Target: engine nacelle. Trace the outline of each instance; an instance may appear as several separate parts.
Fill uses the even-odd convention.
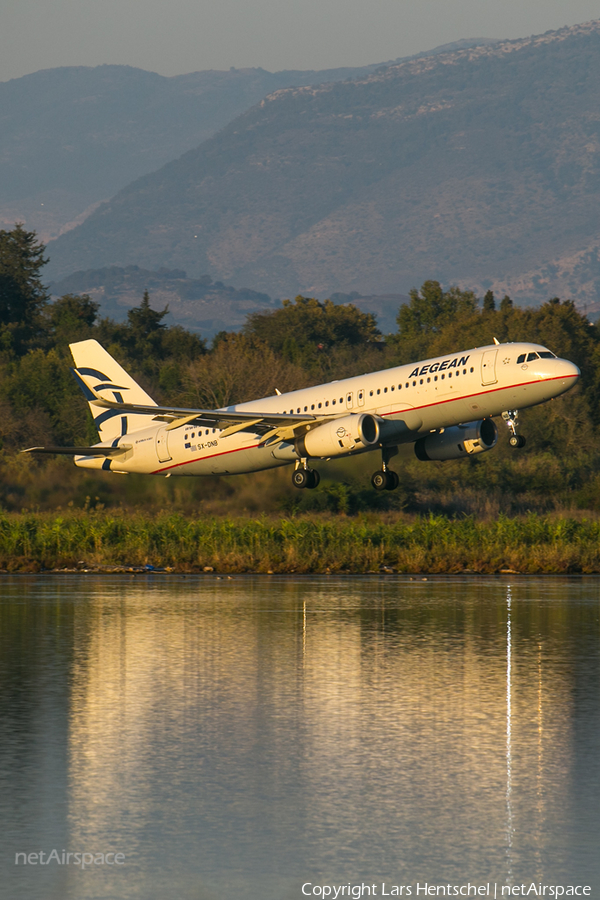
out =
[[[317,425],[296,441],[296,451],[299,457],[327,458],[345,454],[359,449],[375,447],[379,441],[379,429],[376,417],[368,414],[350,415]]]
[[[498,434],[495,423],[491,419],[487,418],[479,421],[459,425],[446,428],[443,432],[429,435],[418,440],[415,444],[415,454],[420,461],[436,460],[450,460],[477,454],[491,450],[497,442]]]

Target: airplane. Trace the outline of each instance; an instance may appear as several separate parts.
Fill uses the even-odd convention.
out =
[[[292,484],[299,489],[316,489],[320,479],[312,461],[346,457],[374,450],[381,452],[381,466],[371,478],[375,491],[395,490],[400,478],[388,465],[401,444],[412,444],[420,461],[468,458],[493,449],[499,435],[494,419],[500,417],[508,428],[510,446],[520,449],[526,440],[518,431],[518,411],[557,397],[575,385],[581,372],[573,362],[558,358],[544,346],[532,343],[499,343],[494,337],[494,344],[286,393],[216,409],[179,408],[157,404],[95,339],[70,344],[75,365],[72,372],[89,404],[101,442],[89,447],[33,447],[21,452],[71,455],[77,467],[123,473],[141,473],[159,475],[233,475],[293,464]]]

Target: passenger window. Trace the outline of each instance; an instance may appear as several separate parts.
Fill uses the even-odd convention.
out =
[[[311,406],[311,410],[313,410],[314,412],[315,406],[313,403]]]
[[[412,382],[413,386],[416,386],[416,380]]]
[[[527,362],[533,361],[539,358],[537,353],[535,352],[530,352],[527,357]]]
[[[388,389],[386,386],[384,389],[384,393],[387,393]]]
[[[463,375],[466,375],[467,373],[466,367],[464,370],[463,368]]]
[[[436,374],[434,377],[434,382],[437,382],[438,378],[438,377]]]
[[[341,396],[338,403],[343,404],[343,399]],[[348,396],[348,401],[351,402],[351,395]],[[362,399],[362,392],[359,396],[360,399]]]
[[[322,403],[318,403],[318,409],[321,409],[322,407]]]
[[[334,398],[332,401],[332,405],[336,405],[336,401]]]
[[[470,373],[473,373],[474,372],[474,368],[472,367],[470,367]]]
[[[370,391],[370,395],[372,398],[373,394],[373,390]]]
[[[208,435],[209,433],[209,429],[206,429],[205,434]]]
[[[423,382],[424,384],[423,379],[420,379],[420,383],[422,386]]]
[[[306,405],[304,408],[304,412],[307,412],[308,408]]]
[[[398,390],[401,390],[402,388],[402,384],[399,384],[398,386]]]
[[[446,379],[445,378],[445,374],[442,374],[441,377],[442,380]]]
[[[408,388],[409,386],[409,382],[406,382],[405,387]]]
[[[325,407],[328,407],[329,405],[329,401],[326,401],[325,403]]]
[[[380,395],[381,391],[380,389],[377,389],[377,395]]]
[[[427,379],[427,383],[429,384],[431,380],[429,376]]]

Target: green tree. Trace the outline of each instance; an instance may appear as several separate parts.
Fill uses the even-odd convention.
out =
[[[397,318],[399,339],[419,337],[437,333],[458,318],[464,318],[473,314],[477,308],[478,300],[473,291],[462,291],[457,287],[452,287],[445,292],[438,281],[425,281],[420,290],[413,289],[409,292],[410,302],[400,308]]]
[[[309,365],[314,364],[319,354],[328,351],[335,346],[357,346],[379,341],[381,335],[376,326],[376,320],[373,314],[363,312],[353,305],[336,305],[330,300],[320,301],[315,298],[297,296],[294,301],[284,299],[282,308],[272,311],[249,314],[244,330],[245,334],[263,341],[276,352],[291,362]]]
[[[92,336],[94,326],[96,322],[99,309],[99,304],[91,299],[88,295],[80,295],[66,294],[59,298],[47,308],[50,337],[56,346],[63,346],[76,341],[86,339]]]
[[[390,361],[394,364],[403,363],[433,355],[445,351],[449,333],[456,330],[462,332],[468,323],[480,317],[478,311],[478,299],[472,291],[463,291],[456,287],[451,287],[445,292],[438,281],[425,281],[420,290],[413,289],[409,292],[410,302],[400,308],[397,318],[398,332],[388,337],[388,346],[390,350]],[[464,337],[458,343],[462,345]]]
[[[483,312],[491,312],[495,311],[495,301],[493,292],[489,289],[484,296],[483,301]]]
[[[148,290],[144,290],[142,302],[139,307],[135,307],[129,310],[127,314],[127,318],[133,335],[135,339],[147,339],[161,330],[167,328],[166,324],[162,321],[168,312],[168,305],[161,311],[153,310],[150,306]]]
[[[0,230],[0,340],[4,348],[19,353],[23,352],[31,342],[43,334],[43,326],[42,313],[48,301],[48,294],[41,282],[41,270],[47,261],[44,257],[44,245],[38,241],[35,232],[26,231],[21,224],[17,224],[11,231]]]

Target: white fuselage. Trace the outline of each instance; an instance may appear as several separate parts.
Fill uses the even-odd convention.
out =
[[[406,423],[406,434],[393,443],[414,441],[431,431],[540,404],[563,393],[575,384],[580,374],[578,368],[567,360],[553,358],[517,363],[519,357],[535,352],[544,352],[546,348],[530,343],[510,343],[488,346],[350,378],[229,407],[226,410],[263,413],[308,413],[320,418],[369,413],[385,419],[400,419]],[[221,438],[219,429],[189,424],[168,431],[165,424],[150,420],[148,427],[122,436],[117,443],[132,446],[126,453],[110,460],[93,457],[75,457],[76,464],[82,467],[125,472],[171,475],[240,474],[292,463],[298,457],[290,443],[261,444],[261,436],[244,430]],[[359,452],[355,449],[342,456]]]

